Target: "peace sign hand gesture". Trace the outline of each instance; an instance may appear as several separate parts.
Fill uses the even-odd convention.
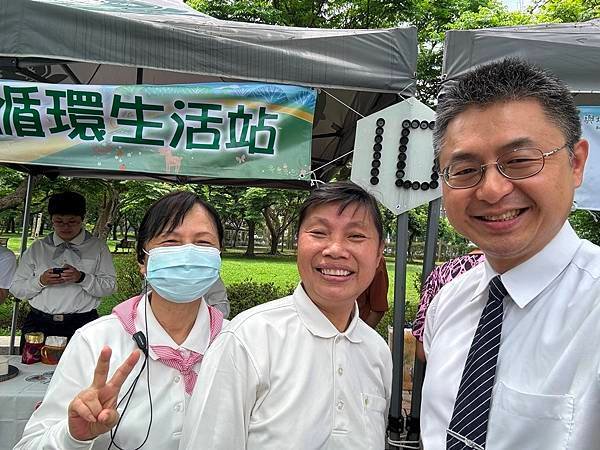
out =
[[[100,435],[105,433],[115,426],[119,418],[117,410],[117,400],[121,387],[135,366],[140,356],[140,351],[134,350],[115,372],[111,379],[107,382],[108,373],[110,365],[111,349],[106,346],[101,350],[95,370],[93,381],[90,387],[80,392],[70,403],[68,409],[68,425],[71,436],[76,439],[84,441],[93,439]]]

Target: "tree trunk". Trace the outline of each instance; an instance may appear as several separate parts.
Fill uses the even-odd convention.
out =
[[[248,241],[247,248],[245,254],[246,257],[253,257],[255,256],[254,252],[255,240],[254,242],[255,225],[256,225],[254,221],[247,221],[248,227]]]
[[[24,202],[27,190],[27,177],[25,177],[21,183],[17,187],[14,191],[4,197],[0,198],[0,211],[1,211],[22,205]],[[41,179],[42,175],[34,175],[32,182],[32,188],[34,188]]]
[[[92,234],[102,240],[106,240],[110,232],[110,228],[107,224],[112,224],[118,207],[119,197],[119,193],[111,183],[107,183],[105,192],[103,197],[103,201],[98,215],[98,219],[96,223]]]
[[[279,241],[279,234],[271,233],[270,246],[270,250],[269,254],[272,255],[276,255],[277,253]]]

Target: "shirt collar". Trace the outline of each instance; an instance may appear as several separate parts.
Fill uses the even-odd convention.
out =
[[[524,308],[546,288],[567,266],[573,258],[582,241],[573,230],[567,220],[558,233],[542,250],[526,261],[501,275],[501,279],[510,296],[520,308]],[[479,299],[487,289],[492,278],[498,274],[486,260],[484,264],[484,273],[471,300]]]
[[[79,245],[84,242],[85,234],[85,230],[82,228],[79,234],[69,241],[71,244],[75,245]],[[61,244],[66,241],[59,237],[57,233],[53,231],[53,242],[55,246],[59,246]]]
[[[202,300],[193,326],[184,342],[180,345],[176,344],[173,340],[160,324],[153,313],[152,308],[147,307],[148,333],[147,339],[150,349],[149,354],[153,360],[158,358],[152,349],[153,345],[167,346],[177,350],[182,349],[199,353],[204,354],[208,347],[210,335],[209,312],[205,302]],[[146,296],[144,295],[138,303],[135,320],[135,325],[136,331],[146,332],[145,318]]]
[[[356,329],[359,318],[359,310],[355,301],[354,308],[353,317],[348,327],[344,332],[340,332],[318,308],[306,293],[301,284],[299,284],[293,294],[293,298],[296,309],[300,319],[306,328],[315,336],[323,338],[332,338],[341,335],[345,336],[350,342],[358,343],[363,342]]]

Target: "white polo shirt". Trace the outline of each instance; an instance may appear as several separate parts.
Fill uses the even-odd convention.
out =
[[[346,332],[339,332],[308,297],[302,287],[298,286],[293,295],[255,307],[237,316],[213,343],[205,358],[189,408],[180,449],[195,450],[200,449],[223,450],[244,449],[251,450],[384,449],[387,416],[391,392],[392,362],[390,350],[383,339],[359,318],[356,305],[353,318]]]

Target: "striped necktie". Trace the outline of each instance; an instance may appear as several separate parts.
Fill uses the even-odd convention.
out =
[[[447,436],[447,450],[478,449],[484,449],[485,445],[492,391],[494,384],[498,354],[501,337],[503,313],[503,299],[508,294],[498,274],[489,283],[489,298],[480,318],[467,358],[459,387]]]

